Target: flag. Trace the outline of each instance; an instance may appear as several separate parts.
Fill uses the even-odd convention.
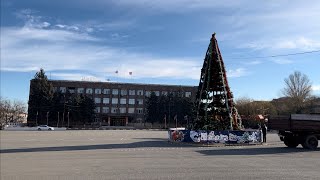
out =
[[[129,75],[132,75],[132,72],[129,72]]]

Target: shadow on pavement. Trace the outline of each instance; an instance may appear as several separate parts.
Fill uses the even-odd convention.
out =
[[[204,150],[196,151],[199,153],[210,156],[219,156],[224,155],[228,156],[239,155],[259,155],[278,154],[296,153],[305,152],[313,152],[313,151],[301,148],[297,148],[277,147],[265,147],[259,148],[261,147],[257,148],[252,148],[232,149],[216,149]],[[320,148],[316,149],[318,150],[313,150],[316,151],[320,151]]]
[[[109,144],[89,145],[69,146],[49,147],[41,147],[29,148],[9,149],[2,149],[0,150],[0,154],[10,153],[14,153],[35,152],[39,152],[58,151],[72,151],[89,150],[108,149],[112,149],[133,148],[156,148],[163,147],[161,148],[172,147],[193,147],[191,146],[182,144],[180,145],[168,143],[168,141],[164,139],[156,139],[158,140],[143,141],[131,143],[121,144]]]

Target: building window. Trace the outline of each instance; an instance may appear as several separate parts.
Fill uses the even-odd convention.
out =
[[[159,91],[155,91],[155,95],[158,96],[160,96],[160,92]]]
[[[120,109],[119,107],[120,113],[126,113],[126,108],[125,107],[121,107]]]
[[[112,104],[118,104],[118,98],[112,98]]]
[[[127,102],[126,103],[126,98],[121,98],[120,100],[120,104],[126,104]]]
[[[168,95],[168,92],[167,91],[162,91],[162,95],[166,95],[164,96]]]
[[[129,90],[129,95],[135,95],[135,90]]]
[[[97,104],[100,104],[101,102],[101,98],[94,98],[94,102]]]
[[[137,90],[137,95],[141,96],[145,95],[143,93],[143,90]]]
[[[109,98],[103,98],[103,104],[109,104]]]
[[[95,94],[101,94],[101,89],[95,89]]]
[[[178,91],[177,93],[176,91],[176,96],[179,97],[184,97],[184,93],[180,91]]]
[[[87,88],[86,90],[86,94],[92,94],[92,88]]]
[[[68,87],[68,91],[72,94],[76,93],[75,92],[75,87]]]
[[[100,107],[96,107],[95,109],[95,113],[100,113]]]
[[[134,105],[135,103],[135,99],[129,99],[129,104]]]
[[[77,93],[84,93],[84,88],[78,88],[77,91]]]
[[[53,87],[53,92],[57,92],[58,87],[57,89],[57,87]]]
[[[143,108],[137,108],[138,115],[139,114],[143,114]]]
[[[193,93],[189,92],[185,92],[185,97],[191,97],[191,94]]]
[[[118,109],[119,108],[113,107],[111,109],[111,113],[117,113]]]
[[[127,95],[127,90],[121,90],[121,94],[122,96]]]
[[[128,108],[128,113],[133,114],[135,109],[136,108]]]
[[[146,97],[150,97],[151,95],[151,91],[146,91],[145,94]]]
[[[118,89],[112,89],[112,94],[114,95],[118,95]]]
[[[102,113],[109,113],[109,107],[102,107]]]
[[[137,99],[137,104],[142,105],[143,103],[143,99]]]
[[[103,92],[103,94],[110,94],[110,89],[104,89]]]
[[[60,87],[61,94],[62,93],[66,93],[66,87]]]

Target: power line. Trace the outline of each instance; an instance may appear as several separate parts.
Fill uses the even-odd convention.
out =
[[[313,51],[308,51],[295,53],[287,54],[281,54],[275,55],[265,56],[251,57],[247,57],[231,58],[227,58],[230,59],[251,59],[266,58],[280,57],[287,56],[291,56],[304,54],[308,54],[320,52],[320,50],[315,50]]]

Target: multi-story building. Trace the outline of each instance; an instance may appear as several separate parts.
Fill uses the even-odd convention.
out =
[[[104,125],[117,126],[124,126],[128,124],[128,122],[144,122],[145,118],[146,98],[150,96],[153,91],[156,96],[171,94],[179,93],[186,97],[195,98],[197,90],[197,86],[164,85],[154,84],[142,84],[126,83],[104,82],[77,81],[59,80],[49,80],[53,85],[55,91],[60,91],[65,94],[68,90],[72,94],[84,94],[90,97],[94,100],[96,107],[95,111],[96,115],[96,121],[100,122]]]

